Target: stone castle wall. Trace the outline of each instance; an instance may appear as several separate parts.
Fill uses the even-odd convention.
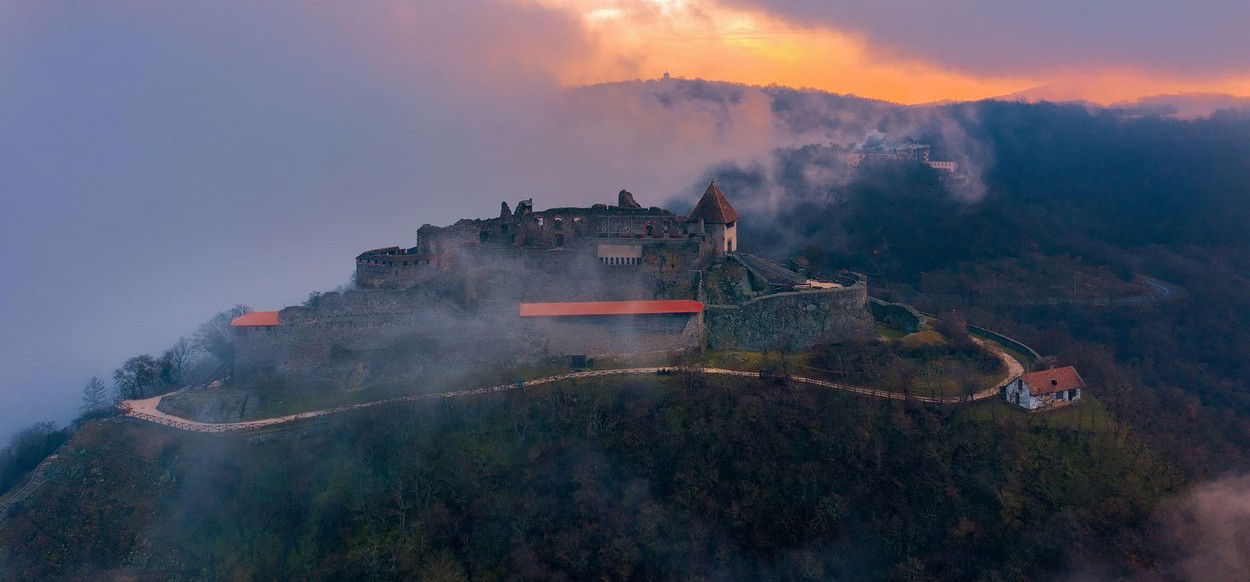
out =
[[[534,344],[539,353],[550,356],[583,355],[594,357],[696,351],[702,349],[703,333],[702,314],[673,314],[669,315],[531,318],[521,323],[525,337]]]
[[[923,322],[923,315],[914,308],[908,305],[888,302],[874,298],[870,300],[869,307],[874,319],[890,327],[909,333],[917,331]]]
[[[472,352],[479,345],[527,356],[584,354],[594,356],[731,348],[751,350],[784,349],[801,350],[823,342],[836,342],[861,337],[871,330],[872,318],[867,309],[867,285],[859,278],[842,287],[785,292],[756,297],[738,305],[707,305],[702,314],[656,316],[519,318],[515,300],[484,298],[463,307],[428,289],[393,290],[389,289],[359,290],[324,294],[308,306],[287,307],[278,314],[282,325],[270,328],[239,328],[235,334],[238,362],[242,370],[271,368],[294,377],[321,374],[338,360],[386,350],[407,338],[426,338]],[[647,298],[649,289],[636,289],[637,298]],[[603,290],[590,290],[592,298],[601,298]],[[608,284],[622,293],[623,286]]]
[[[867,285],[860,277],[856,282],[842,287],[815,289],[771,294],[751,299],[739,305],[706,305],[704,316],[707,347],[713,349],[742,349],[754,351],[772,349],[802,350],[820,343],[845,341],[864,337],[871,332],[873,319],[867,308]]]
[[[296,375],[308,374],[325,364],[336,351],[356,351],[370,349],[403,326],[405,321],[424,304],[438,300],[414,291],[378,289],[374,290],[353,290],[341,293],[326,293],[320,296],[312,306],[291,306],[279,311],[280,325],[275,327],[237,328],[235,332],[236,362],[243,368],[274,366],[280,372]]]

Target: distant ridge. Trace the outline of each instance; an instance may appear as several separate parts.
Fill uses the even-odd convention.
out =
[[[1044,101],[1077,104],[1098,108],[1136,110],[1144,114],[1151,114],[1182,119],[1189,119],[1205,117],[1222,110],[1250,110],[1250,98],[1221,93],[1200,92],[1150,95],[1131,100],[1119,101],[1104,105],[1096,103],[1072,94],[1070,90],[1062,89],[1052,85],[1041,85],[1029,89],[990,98],[991,100],[1037,102]]]

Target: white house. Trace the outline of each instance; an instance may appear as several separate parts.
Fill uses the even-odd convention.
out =
[[[1024,374],[1003,388],[1003,394],[1007,401],[1029,410],[1036,410],[1048,407],[1064,405],[1080,399],[1085,383],[1075,368],[1069,366]]]

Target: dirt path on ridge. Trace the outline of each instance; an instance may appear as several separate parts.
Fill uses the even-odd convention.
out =
[[[641,367],[567,373],[518,383],[503,384],[474,389],[446,392],[417,394],[255,420],[223,423],[209,423],[191,420],[161,411],[157,408],[164,395],[138,400],[125,400],[118,405],[127,416],[187,431],[215,433],[244,431],[285,424],[301,420],[387,404],[427,400],[465,397],[530,388],[573,379],[635,374],[679,373],[683,369],[672,367]],[[1024,372],[1023,365],[995,343],[975,337],[976,342],[997,355],[1004,362],[1007,372],[994,386],[965,397],[948,397],[910,396],[878,389],[849,385],[810,377],[788,376],[789,381],[872,397],[899,400],[907,399],[929,404],[949,404],[980,400],[996,396],[1001,388]],[[711,368],[693,368],[698,372],[713,375],[760,378],[758,372]]]

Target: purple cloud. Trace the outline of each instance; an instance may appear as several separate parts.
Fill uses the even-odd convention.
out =
[[[864,33],[874,47],[881,47],[897,56],[932,60],[954,69],[981,74],[1011,74],[1060,71],[1096,67],[1132,67],[1169,74],[1202,75],[1250,74],[1250,3],[1240,0],[1145,1],[1133,0],[1054,0],[1043,2],[1024,0],[959,0],[947,2],[912,0],[888,0],[873,2],[834,0],[727,0],[733,4],[763,9],[801,23],[818,23],[842,30]]]

